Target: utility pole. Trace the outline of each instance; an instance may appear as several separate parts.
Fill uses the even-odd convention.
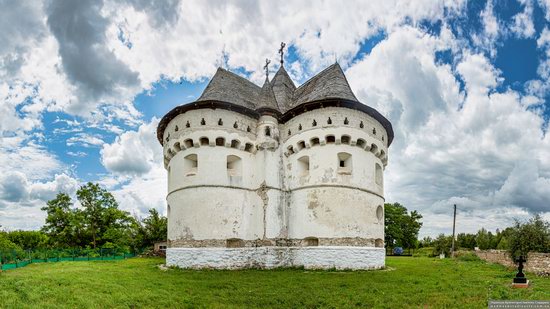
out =
[[[454,204],[454,209],[453,224],[453,228],[452,243],[451,256],[454,257],[455,251],[455,233],[456,215],[456,204]]]

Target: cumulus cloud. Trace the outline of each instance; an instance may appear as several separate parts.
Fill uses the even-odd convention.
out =
[[[101,150],[101,161],[106,169],[116,174],[125,175],[142,175],[148,172],[155,166],[162,162],[162,149],[158,144],[155,133],[159,120],[155,118],[149,123],[144,124],[139,127],[137,131],[132,131],[126,132],[117,137],[115,141],[111,144],[105,144]]]
[[[455,66],[437,63],[435,52],[450,47],[440,37],[425,34],[415,28],[397,30],[375,47],[369,55],[348,69],[348,78],[362,101],[383,111],[393,123],[396,138],[390,149],[390,161],[385,175],[388,201],[402,201],[425,215],[425,234],[448,232],[452,205],[456,203],[463,215],[470,218],[469,231],[475,231],[481,226],[490,227],[512,221],[512,216],[550,210],[546,201],[549,197],[548,187],[550,167],[543,159],[550,150],[547,136],[542,128],[544,120],[538,112],[529,109],[529,103],[538,99],[510,90],[496,91],[503,78],[486,56],[464,49]],[[485,214],[490,214],[497,223],[488,224]],[[460,92],[460,79],[465,82],[465,90]],[[438,221],[446,217],[444,224]]]

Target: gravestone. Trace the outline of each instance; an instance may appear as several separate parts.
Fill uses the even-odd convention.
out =
[[[523,263],[526,262],[526,261],[523,256],[521,256],[516,260],[518,263],[518,272],[513,280],[513,285],[514,287],[523,288],[528,287],[529,283],[529,281],[525,276],[523,272],[523,267],[524,269]]]

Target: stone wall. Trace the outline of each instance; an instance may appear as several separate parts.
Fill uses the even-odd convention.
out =
[[[550,275],[550,253],[540,253],[532,252],[528,254],[527,262],[525,265],[525,270],[533,273],[545,275]],[[475,254],[481,259],[493,263],[497,263],[509,267],[516,267],[511,258],[508,252],[504,250],[481,250],[479,251],[475,251]]]

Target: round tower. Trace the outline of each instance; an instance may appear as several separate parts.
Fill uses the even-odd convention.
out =
[[[270,82],[267,76],[262,88],[239,76],[220,68],[197,101],[177,107],[164,116],[159,125],[157,136],[164,148],[164,163],[168,173],[168,237],[167,264],[183,267],[202,268],[227,268],[301,266],[308,268],[373,269],[384,267],[384,209],[383,172],[388,160],[388,148],[394,138],[390,122],[375,110],[359,102],[351,90],[340,67],[336,62],[297,88],[282,65]]]

